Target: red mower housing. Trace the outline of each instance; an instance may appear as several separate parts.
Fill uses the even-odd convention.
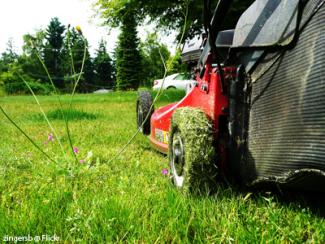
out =
[[[151,117],[151,128],[150,141],[153,147],[162,153],[167,154],[168,152],[168,135],[173,113],[177,108],[184,107],[194,107],[203,110],[212,122],[213,124],[214,134],[217,139],[220,130],[219,125],[220,118],[223,117],[228,116],[229,106],[228,92],[229,86],[229,79],[235,77],[236,73],[236,69],[233,67],[224,67],[223,71],[226,78],[223,86],[217,67],[212,67],[211,63],[208,60],[204,75],[202,79],[197,75],[196,78],[197,84],[181,101],[167,105],[156,110]]]
[[[229,110],[229,97],[228,99],[230,79],[234,79],[236,75],[236,67],[222,67],[223,75],[225,78],[223,82],[222,80],[217,67],[213,67],[210,56],[207,61],[204,74],[202,78],[198,75],[196,75],[196,84],[181,101],[164,106],[158,109],[152,114],[150,126],[151,126],[150,141],[152,146],[157,150],[164,154],[168,153],[169,134],[171,123],[171,119],[174,112],[177,108],[186,107],[198,108],[204,112],[212,123],[213,127],[213,134],[216,141],[218,141],[220,132],[226,127],[225,123]],[[218,163],[220,168],[224,171],[226,170],[226,152],[223,144],[219,143],[217,150],[220,159]]]

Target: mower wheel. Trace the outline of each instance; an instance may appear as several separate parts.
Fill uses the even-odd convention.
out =
[[[137,125],[141,133],[145,135],[149,135],[150,133],[150,121],[154,108],[150,109],[152,105],[153,101],[151,94],[147,91],[139,91],[137,101],[136,111],[137,117]]]
[[[217,171],[213,132],[212,125],[211,123],[203,111],[195,108],[184,107],[176,110],[173,114],[169,136],[169,158],[173,183],[184,193],[207,193],[211,191],[216,182]]]

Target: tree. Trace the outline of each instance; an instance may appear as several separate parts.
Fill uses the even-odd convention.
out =
[[[51,88],[40,83],[40,73],[44,70],[39,61],[36,55],[36,48],[41,51],[42,41],[41,32],[38,32],[35,36],[28,34],[24,36],[23,55],[18,55],[15,51],[14,45],[11,39],[8,42],[6,51],[1,55],[0,64],[0,84],[5,92],[8,94],[29,94],[30,92],[24,81],[28,82],[33,89],[35,93],[47,94],[51,92]]]
[[[96,55],[94,59],[94,69],[96,78],[95,79],[95,84],[98,86],[109,87],[113,87],[114,83],[114,71],[111,58],[107,51],[106,46],[106,42],[103,40],[101,40],[98,48],[96,51]]]
[[[5,52],[3,54],[2,52],[0,63],[0,72],[4,72],[8,71],[10,65],[17,61],[18,57],[18,54],[15,52],[14,47],[13,40],[11,39],[9,39],[7,43],[7,47]]]
[[[184,42],[188,38],[192,37],[197,34],[201,34],[203,29],[203,0],[163,0],[165,1],[157,0],[146,1],[138,0],[113,0],[109,1],[103,0],[96,0],[96,5],[99,11],[100,16],[104,18],[109,26],[114,27],[121,25],[121,19],[124,9],[131,9],[136,10],[136,15],[135,17],[138,23],[143,23],[149,16],[149,21],[155,22],[158,26],[168,30],[178,30],[178,40],[180,40],[184,28],[184,24],[186,21],[185,30],[185,38],[181,41]],[[222,29],[230,29],[234,28],[240,15],[254,0],[235,0]],[[211,12],[212,12],[218,1],[214,1],[214,4],[211,5]]]
[[[83,72],[79,82],[78,91],[87,92],[89,89],[89,84],[93,83],[94,75],[94,68],[92,60],[89,53],[88,47],[88,43],[87,39],[83,36],[82,32],[78,32],[75,28],[68,29],[65,37],[61,55],[61,72],[65,75],[64,79],[71,91],[76,80],[78,76],[81,71],[83,64]],[[84,55],[85,56],[84,65],[83,63]]]
[[[177,49],[175,55],[170,57],[167,61],[166,63],[168,71],[168,74],[179,73],[186,72],[188,69],[187,65],[182,63],[181,57],[181,53],[182,53],[181,49]]]
[[[42,55],[44,53],[45,37],[46,33],[42,30],[38,30],[35,34],[25,34],[23,37],[24,42],[23,47],[23,53],[19,58],[19,62],[22,68],[22,71],[27,75],[36,80],[44,81],[44,82],[48,80],[47,75],[38,57],[38,55]]]
[[[60,69],[61,65],[61,57],[60,59],[63,44],[65,27],[61,23],[57,17],[52,18],[47,28],[45,33],[46,33],[45,37],[46,41],[44,49],[44,58],[45,64],[56,86],[63,88],[64,86],[63,78],[63,74]]]
[[[132,9],[124,11],[124,15],[122,16],[122,20],[121,33],[118,39],[118,46],[116,50],[117,81],[117,89],[122,90],[137,89],[140,83],[142,72],[141,57],[139,49],[139,40],[137,36],[137,26],[134,12]]]
[[[7,91],[7,87],[14,83],[21,82],[22,82],[17,75],[17,70],[19,69],[18,64],[18,55],[15,51],[14,49],[14,45],[12,39],[8,39],[6,51],[1,54],[0,65],[0,85],[2,88],[3,86],[5,91]]]
[[[162,44],[158,41],[157,33],[151,33],[153,34],[148,34],[147,39],[141,43],[141,48],[143,60],[143,75],[144,73],[143,81],[145,81],[145,86],[152,86],[152,81],[158,78],[162,78],[165,72],[164,63],[162,62],[166,62],[170,57],[170,53],[166,45]]]

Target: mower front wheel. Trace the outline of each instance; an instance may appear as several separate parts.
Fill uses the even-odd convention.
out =
[[[136,109],[137,119],[137,126],[140,132],[144,134],[145,135],[149,135],[150,133],[150,120],[154,109],[152,105],[153,101],[151,94],[147,91],[140,91],[138,94]]]
[[[212,124],[206,116],[204,112],[195,108],[184,107],[176,110],[173,115],[172,118],[169,140],[169,156],[172,178],[173,182],[179,189],[185,193],[203,193],[210,192],[214,186],[217,174],[216,157],[214,145],[214,139],[212,131]]]

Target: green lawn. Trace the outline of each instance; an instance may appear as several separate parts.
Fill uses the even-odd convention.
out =
[[[299,200],[285,201],[274,195],[261,192],[252,194],[224,186],[220,187],[215,195],[198,197],[184,196],[173,187],[168,177],[162,175],[161,170],[168,167],[168,161],[166,157],[152,149],[146,137],[138,135],[127,151],[114,161],[109,161],[127,142],[136,129],[135,106],[136,92],[126,92],[101,95],[75,95],[70,124],[73,143],[79,149],[77,162],[70,156],[65,160],[56,139],[45,143],[51,130],[40,115],[39,109],[31,96],[4,97],[0,99],[1,104],[10,115],[57,163],[50,162],[33,147],[29,141],[0,113],[0,236],[1,240],[7,236],[26,236],[57,235],[63,243],[76,241],[102,243],[120,242],[169,243],[227,243],[286,242],[299,243],[303,242],[320,243],[325,241],[325,221],[318,213]],[[58,105],[54,96],[45,96],[39,98],[44,110],[49,116],[60,137],[64,147],[68,150],[68,142],[64,129],[64,124],[57,111]],[[158,106],[179,98],[180,93],[170,92],[161,98]],[[84,163],[78,162],[84,159],[91,150],[93,156]],[[62,96],[63,103],[67,106],[70,96]]]

